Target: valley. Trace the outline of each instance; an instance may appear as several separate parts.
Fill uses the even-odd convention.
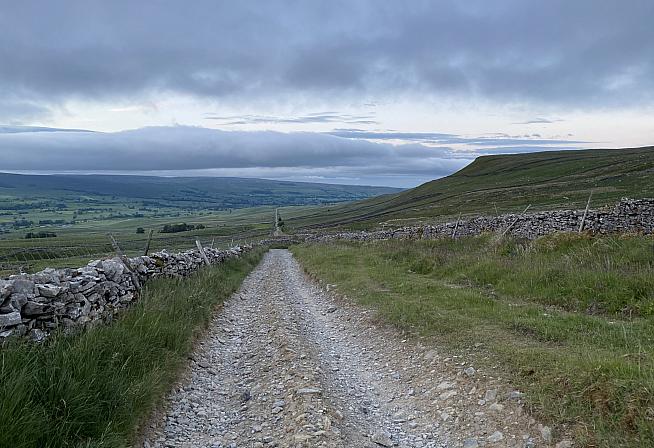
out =
[[[142,256],[151,231],[150,251],[187,251],[196,246],[224,248],[251,243],[262,246],[244,258],[241,290],[226,299],[225,307],[203,311],[198,342],[180,347],[176,366],[185,366],[182,376],[170,374],[157,388],[136,419],[111,428],[112,437],[149,447],[186,446],[279,446],[522,447],[543,446],[634,447],[653,442],[654,326],[654,261],[651,201],[615,201],[616,197],[651,198],[652,149],[626,150],[623,165],[610,167],[614,152],[592,150],[582,154],[541,153],[483,158],[452,175],[403,192],[342,204],[270,205],[222,210],[157,209],[149,216],[96,216],[69,224],[59,223],[43,203],[33,202],[25,215],[50,221],[9,231],[0,240],[5,275],[51,268],[82,266],[91,260],[116,255],[108,235],[112,234],[127,257]],[[95,337],[96,328],[77,336],[49,336],[37,355],[19,345],[4,348],[9,357],[46,357],[66,341]],[[144,304],[137,300],[106,332],[131,320]],[[113,195],[104,206],[110,208],[133,199]],[[74,425],[62,428],[62,440],[76,440]],[[18,425],[21,418],[5,409],[9,425]],[[61,400],[73,400],[77,391],[60,390]],[[8,369],[4,375],[17,380],[25,371]],[[198,298],[213,290],[199,285]],[[583,232],[578,231],[581,216],[588,220]],[[77,207],[72,200],[57,213]],[[155,411],[167,393],[166,407]],[[522,214],[527,203],[536,212]],[[193,278],[175,283],[182,289]],[[191,256],[202,265],[199,251]],[[155,291],[162,280],[151,280]],[[219,267],[200,269],[208,274]],[[562,207],[577,211],[555,212]],[[588,169],[576,172],[582,162]]]

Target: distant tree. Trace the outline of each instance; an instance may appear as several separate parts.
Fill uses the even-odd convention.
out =
[[[44,238],[49,238],[58,236],[55,233],[51,232],[30,232],[25,235],[25,239]]]
[[[41,220],[39,221],[39,225],[50,225],[61,224],[65,224],[65,220],[64,219],[52,220],[47,219],[45,220]]]
[[[177,224],[165,224],[160,232],[163,233],[175,233],[193,230],[196,228],[194,225],[190,225],[185,223],[181,223]]]
[[[17,228],[24,227],[29,227],[33,225],[34,223],[33,221],[24,219],[18,219],[13,222],[13,224],[14,228],[19,229]]]
[[[136,233],[139,234],[143,234],[145,233],[145,229],[141,227],[139,227],[136,229]]]

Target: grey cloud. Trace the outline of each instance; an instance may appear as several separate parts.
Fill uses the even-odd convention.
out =
[[[560,145],[583,144],[589,142],[555,138],[540,138],[539,134],[526,135],[522,137],[518,137],[501,134],[497,136],[491,137],[484,136],[480,137],[465,137],[453,134],[426,132],[384,132],[357,130],[336,130],[328,134],[343,138],[358,139],[381,140],[406,140],[424,143],[447,144],[451,145],[460,144],[474,146],[492,146],[503,145],[507,146],[518,145]]]
[[[255,115],[235,115],[225,116],[210,114],[206,114],[204,118],[208,120],[214,120],[219,122],[223,125],[259,124],[282,123],[300,124],[313,123],[335,123],[358,124],[378,124],[373,115],[360,115],[340,114],[336,112],[321,112],[319,113],[312,113],[294,117],[282,117]]]
[[[561,119],[549,119],[541,117],[539,117],[534,119],[521,122],[513,123],[516,124],[550,124],[558,122],[562,122],[565,120]]]
[[[415,179],[440,177],[460,168],[470,161],[471,156],[464,157],[454,154],[447,148],[430,148],[415,144],[398,146],[361,140],[347,139],[319,133],[283,133],[270,131],[250,132],[222,131],[203,128],[178,126],[174,127],[154,127],[113,133],[65,132],[38,132],[0,133],[0,171],[21,171],[150,172],[172,172],[202,170],[229,175],[246,175],[250,173],[279,173],[309,176],[317,175],[342,176],[350,178],[375,179],[399,177]]]
[[[577,146],[530,146],[518,145],[516,146],[505,146],[507,147],[498,146],[494,147],[477,149],[475,152],[485,155],[513,154],[535,152],[550,151],[573,150],[584,149]]]
[[[654,52],[650,49],[654,38],[654,3],[650,0],[552,0],[548,1],[500,0],[381,2],[374,0],[335,0],[328,2],[300,2],[288,0],[223,2],[204,0],[187,3],[170,0],[151,2],[70,0],[63,2],[7,2],[0,12],[0,93],[17,92],[18,97],[59,103],[71,98],[123,98],[172,91],[214,98],[234,97],[241,99],[269,97],[276,101],[289,101],[289,95],[349,98],[354,93],[390,96],[411,93],[422,95],[451,95],[505,102],[515,100],[586,107],[651,103],[654,99]]]
[[[28,100],[9,97],[0,98],[0,122],[16,123],[19,124],[26,121],[30,121],[48,118],[52,112],[50,108],[37,102]],[[0,80],[2,69],[0,65]]]
[[[512,145],[557,145],[584,144],[590,142],[574,140],[554,139],[522,138],[479,138],[477,139],[463,139],[465,143],[483,146]]]
[[[385,132],[358,130],[351,130],[343,129],[331,132],[328,134],[344,138],[365,139],[392,140],[404,140],[437,141],[454,141],[459,139],[460,137],[454,134],[426,132]]]
[[[0,134],[30,133],[49,132],[94,132],[89,130],[77,129],[53,128],[49,127],[31,126],[27,126],[17,125],[19,126],[0,125]]]

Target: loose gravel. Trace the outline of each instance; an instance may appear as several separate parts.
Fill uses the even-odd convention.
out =
[[[546,446],[552,439],[550,429],[539,425],[523,411],[521,394],[505,385],[503,381],[475,368],[462,357],[447,356],[413,338],[405,339],[401,333],[377,321],[374,312],[350,303],[307,279],[289,251],[272,249],[216,316],[205,339],[199,343],[191,358],[188,371],[167,400],[164,416],[154,420],[143,443],[143,448],[176,447],[235,448],[240,447],[467,447],[519,447]]]

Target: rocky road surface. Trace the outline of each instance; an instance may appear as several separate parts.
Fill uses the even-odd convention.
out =
[[[205,339],[198,344],[185,376],[168,398],[163,415],[151,424],[143,448],[164,447],[392,447],[521,447],[553,445],[550,428],[540,426],[522,411],[521,394],[505,387],[501,379],[487,375],[466,363],[465,357],[448,357],[377,322],[373,313],[327,292],[306,277],[289,251],[272,249],[216,316]],[[571,446],[566,440],[557,447]]]

